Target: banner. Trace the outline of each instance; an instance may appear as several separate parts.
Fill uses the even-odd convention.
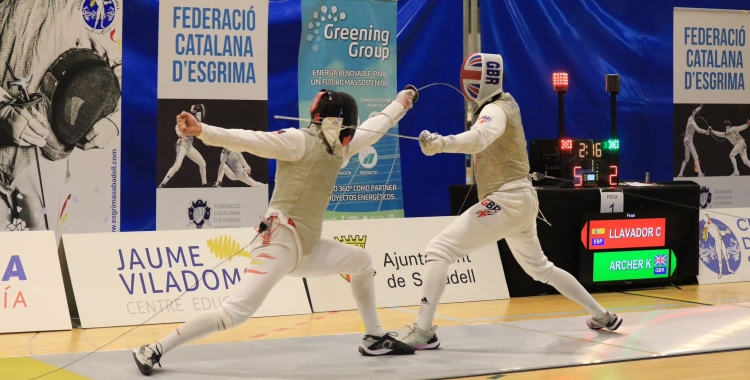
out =
[[[268,203],[268,160],[255,155],[207,146],[197,138],[180,136],[176,129],[175,117],[183,111],[191,112],[202,122],[223,128],[268,131],[268,83],[267,57],[268,45],[268,2],[259,0],[226,0],[209,7],[202,0],[164,0],[159,2],[159,36],[157,122],[157,230],[196,228],[231,228],[256,226]]]
[[[750,47],[747,43],[745,26],[750,24],[750,15],[743,11],[674,8],[673,48],[674,124],[674,176],[676,180],[688,177],[702,186],[701,208],[733,208],[750,206],[750,196],[739,190],[750,187],[750,165],[745,138],[750,132],[750,92],[746,90],[746,80],[750,80],[750,70],[744,62],[750,55]]]
[[[298,75],[299,110],[301,118],[308,118],[313,98],[322,89],[347,92],[355,98],[358,104],[360,123],[376,115],[394,99],[397,93],[396,1],[382,0],[363,0],[340,2],[325,0],[302,1],[302,31],[299,54]],[[343,163],[326,214],[328,220],[404,217],[399,142],[397,137],[383,136],[376,144],[367,147],[358,154]],[[388,132],[398,134],[397,124]]]
[[[324,221],[322,238],[330,238],[365,249],[372,255],[378,307],[387,307],[419,305],[426,273],[424,269],[425,259],[424,250],[431,239],[451,223],[456,217],[444,217],[348,221]],[[446,280],[447,286],[440,303],[446,303],[506,299],[509,295],[497,244],[491,244],[450,265]],[[311,302],[314,312],[356,309],[356,303],[351,293],[348,274],[306,279]]]
[[[723,208],[720,213],[705,209],[700,212],[699,232],[699,247],[700,263],[698,280],[700,284],[707,284],[750,281],[750,239],[750,208]]]
[[[245,248],[255,234],[254,229],[243,229],[203,230],[186,233],[182,231],[167,231],[108,234],[80,234],[63,236],[63,245],[82,328],[182,322],[206,310],[219,308],[224,300],[228,298],[253,258]],[[311,312],[303,281],[299,278],[286,277],[277,284],[254,317],[303,314]],[[236,256],[219,265],[225,259],[240,251]]]
[[[63,233],[94,232],[115,232],[120,230],[119,200],[121,117],[120,105],[122,73],[122,4],[119,0],[105,1],[58,0],[41,7],[33,1],[0,1],[0,17],[3,21],[3,31],[0,35],[0,169],[0,231],[54,230],[58,238]]]
[[[0,284],[3,294],[0,306],[0,333],[33,331],[68,330],[72,328],[60,267],[54,233],[50,231],[36,231],[16,233],[0,233]]]

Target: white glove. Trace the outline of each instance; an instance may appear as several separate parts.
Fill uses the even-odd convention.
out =
[[[46,146],[46,141],[51,129],[47,118],[39,112],[33,107],[25,107],[14,102],[2,102],[7,99],[0,99],[0,129],[5,131],[11,137],[13,142],[19,146],[28,146],[35,145],[41,147]]]
[[[405,115],[407,111],[411,109],[415,100],[418,99],[418,92],[414,86],[409,85],[406,89],[399,92],[395,100],[388,105],[381,113],[386,115],[390,118],[393,125],[395,125]]]
[[[432,156],[438,153],[442,152],[444,145],[444,137],[436,133],[431,133],[425,130],[420,133],[419,139],[419,143],[423,153],[428,156]]]
[[[413,103],[416,93],[413,89],[405,89],[398,93],[395,101],[404,106],[404,110],[409,110],[413,107]]]

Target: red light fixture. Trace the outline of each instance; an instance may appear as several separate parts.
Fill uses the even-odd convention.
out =
[[[561,139],[560,141],[560,145],[561,151],[565,152],[566,153],[570,153],[572,150],[573,143],[571,139]]]
[[[553,75],[553,87],[556,92],[567,92],[569,84],[568,74],[564,72],[554,72]]]

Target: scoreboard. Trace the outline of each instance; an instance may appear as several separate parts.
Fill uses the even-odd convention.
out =
[[[614,187],[619,185],[619,139],[602,140],[580,139],[563,139],[536,139],[530,141],[530,165],[532,171],[541,173],[566,180],[563,187]]]
[[[674,251],[676,234],[671,230],[670,215],[662,213],[645,212],[641,213],[586,214],[582,216],[580,268],[579,280],[585,285],[607,285],[670,282],[676,270],[677,262]]]

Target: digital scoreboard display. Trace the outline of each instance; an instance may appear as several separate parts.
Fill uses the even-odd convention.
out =
[[[576,139],[561,138],[563,139],[535,139],[530,141],[530,163],[532,171],[543,173],[547,175],[564,179],[563,187],[613,187],[619,185],[619,140],[615,139],[604,140]]]
[[[615,213],[611,214],[586,214],[582,216],[580,270],[579,280],[586,285],[606,285],[668,282],[676,272],[677,261],[673,249],[675,245],[673,239],[677,238],[676,233],[670,231],[669,215],[655,213]]]

